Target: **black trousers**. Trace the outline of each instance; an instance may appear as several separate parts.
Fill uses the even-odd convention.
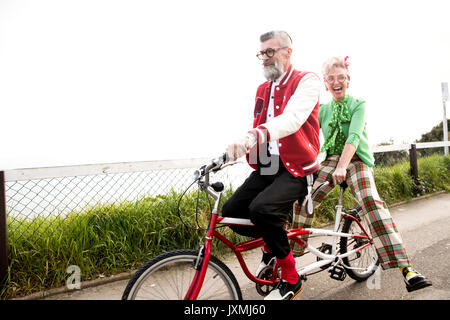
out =
[[[285,231],[283,227],[293,209],[293,203],[307,194],[307,182],[305,177],[295,177],[289,173],[280,160],[279,167],[275,173],[268,175],[260,170],[252,172],[242,185],[235,192],[224,205],[222,209],[222,216],[229,217],[250,219],[255,226],[229,226],[232,230],[239,234],[256,238],[262,237],[267,245],[275,256],[281,259],[286,257],[290,251],[290,245]]]

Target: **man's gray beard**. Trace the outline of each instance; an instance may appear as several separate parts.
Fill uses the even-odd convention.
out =
[[[283,73],[282,67],[280,66],[275,62],[275,64],[271,66],[267,67],[264,67],[263,72],[266,79],[270,81],[274,81],[280,77]]]

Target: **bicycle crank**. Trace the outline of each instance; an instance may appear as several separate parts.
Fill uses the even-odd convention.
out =
[[[274,268],[273,264],[270,264],[262,269],[257,276],[257,278],[264,280],[271,280],[273,277]],[[275,285],[265,285],[257,284],[255,285],[257,293],[262,296],[266,296],[274,289]],[[280,272],[278,269],[278,277]]]

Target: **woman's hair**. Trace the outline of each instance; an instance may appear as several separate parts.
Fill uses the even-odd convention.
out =
[[[326,74],[331,70],[335,68],[342,68],[347,70],[348,73],[348,70],[349,62],[347,61],[348,57],[348,56],[344,58],[342,57],[333,57],[324,62],[322,66],[322,70],[323,74]]]

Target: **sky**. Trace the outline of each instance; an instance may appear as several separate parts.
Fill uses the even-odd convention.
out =
[[[448,1],[300,1],[252,1],[220,1],[54,0],[0,0],[0,95],[1,125],[0,169],[206,157],[214,157],[224,152],[227,145],[245,134],[251,126],[256,87],[264,81],[261,64],[255,56],[260,46],[259,35],[271,30],[286,30],[293,40],[293,64],[296,69],[312,71],[321,76],[321,64],[331,56],[349,56],[351,82],[347,93],[365,100],[368,108],[367,128],[371,145],[391,140],[396,144],[412,142],[443,120],[441,82],[450,82],[450,6]],[[320,101],[327,102],[331,98],[323,85]]]

